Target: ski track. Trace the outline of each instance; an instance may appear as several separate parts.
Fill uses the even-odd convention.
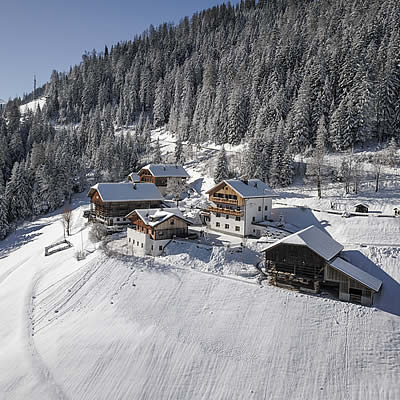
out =
[[[25,317],[27,337],[27,344],[30,355],[30,361],[32,366],[32,370],[39,379],[42,385],[45,386],[50,399],[54,399],[67,400],[68,398],[59,384],[55,380],[50,370],[42,358],[36,347],[34,339],[34,335],[33,314],[35,309],[34,300],[38,284],[42,276],[52,267],[48,267],[47,269],[37,272],[32,280],[32,284],[27,292],[25,304]]]

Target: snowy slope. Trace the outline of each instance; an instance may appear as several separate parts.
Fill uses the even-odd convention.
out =
[[[39,106],[42,109],[46,102],[46,98],[44,97],[38,99],[30,102],[21,106],[20,105],[20,110],[21,114],[23,114],[27,112],[28,110],[31,111],[35,112]]]
[[[182,399],[353,399],[400,398],[398,379],[400,372],[400,307],[398,303],[400,274],[398,264],[399,250],[389,247],[367,247],[363,251],[393,279],[387,290],[395,298],[390,309],[367,308],[315,296],[303,295],[287,290],[229,279],[208,272],[235,273],[235,260],[218,248],[209,256],[192,250],[190,255],[180,255],[176,249],[164,258],[109,258],[97,251],[80,263],[72,256],[81,245],[80,226],[76,224],[71,240],[76,247],[44,258],[44,247],[63,235],[58,214],[27,224],[0,244],[0,313],[2,320],[0,327],[0,391],[8,399]],[[340,240],[354,242],[354,232],[349,224],[340,227]],[[255,261],[245,253],[236,265]],[[87,232],[83,230],[81,235],[86,247],[93,248],[86,240]],[[328,221],[327,227],[343,223],[343,219]],[[393,226],[385,228],[389,236]],[[75,215],[81,215],[83,205]],[[224,271],[231,263],[233,268]]]

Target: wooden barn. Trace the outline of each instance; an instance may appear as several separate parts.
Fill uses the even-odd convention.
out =
[[[147,208],[160,208],[163,204],[163,197],[155,185],[151,184],[137,183],[98,183],[90,189],[88,196],[91,200],[89,218],[105,224],[109,226],[121,225],[125,225],[130,222],[126,217],[130,212],[136,209]]]
[[[349,301],[370,306],[373,302],[373,295],[380,290],[382,282],[373,276],[347,261],[339,255],[344,247],[314,225],[303,230],[282,239],[272,244],[262,251],[265,253],[265,266],[272,283],[281,286],[288,286],[317,293],[323,288],[336,295],[340,300]]]
[[[192,223],[182,215],[179,209],[175,208],[170,208],[166,209],[148,209],[134,210],[126,216],[132,222],[132,226],[128,226],[127,238],[128,250],[135,254],[144,255],[146,254],[155,256],[161,254],[167,244],[174,238],[184,238],[188,237],[188,228]]]
[[[140,178],[140,182],[151,183],[155,184],[163,195],[165,195],[169,187],[174,186],[178,187],[186,182],[187,178],[189,178],[189,175],[186,171],[181,165],[169,164],[149,164],[142,168],[138,173]]]

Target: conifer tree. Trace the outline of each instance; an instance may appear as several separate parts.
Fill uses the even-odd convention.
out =
[[[222,146],[220,151],[218,157],[217,163],[214,175],[214,179],[215,183],[218,183],[228,178],[229,176],[228,167],[228,163],[226,153],[224,146]]]
[[[162,163],[162,158],[160,146],[159,139],[157,138],[156,144],[155,146],[153,159],[153,163],[158,164]]]

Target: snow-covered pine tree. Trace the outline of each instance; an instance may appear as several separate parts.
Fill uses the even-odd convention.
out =
[[[228,178],[229,176],[228,163],[226,153],[224,146],[222,146],[220,151],[218,157],[217,163],[214,175],[214,179],[215,183],[218,183]]]
[[[175,151],[174,153],[175,161],[177,164],[181,164],[184,162],[183,145],[180,136],[178,136],[177,139],[175,146]]]
[[[0,240],[4,239],[6,236],[8,232],[9,228],[8,219],[7,206],[7,202],[5,196],[5,190],[4,186],[0,183]]]
[[[162,163],[162,158],[160,145],[159,138],[157,138],[156,144],[154,149],[153,162],[153,163],[158,164]]]

